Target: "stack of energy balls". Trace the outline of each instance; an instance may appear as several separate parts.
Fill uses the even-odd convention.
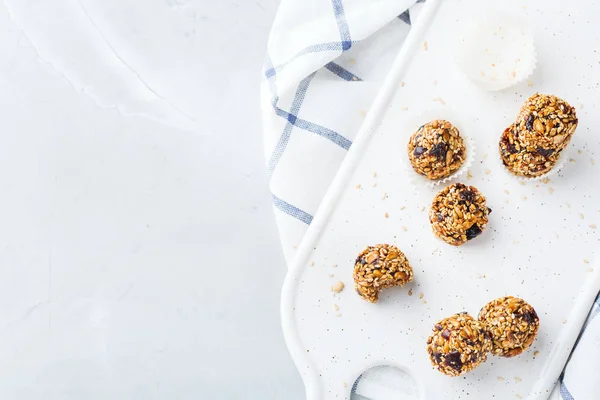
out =
[[[555,96],[536,93],[527,100],[520,110],[516,121],[503,131],[499,145],[500,155],[503,163],[511,173],[518,176],[530,178],[538,177],[547,173],[556,165],[561,153],[567,146],[577,127],[578,121],[574,107],[570,106],[567,102]]]
[[[539,327],[539,319],[533,307],[523,300],[511,296],[507,296],[491,301],[481,309],[478,321],[466,313],[456,314],[440,321],[434,325],[433,331],[427,341],[427,349],[432,365],[441,372],[449,376],[458,376],[472,370],[486,361],[488,353],[503,357],[512,357],[520,354],[531,346],[537,334]]]

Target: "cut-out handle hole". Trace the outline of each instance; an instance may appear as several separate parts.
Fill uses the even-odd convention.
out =
[[[362,373],[353,384],[351,394],[351,400],[419,400],[419,390],[416,382],[409,373],[402,369],[393,366],[385,365],[379,365],[371,368]]]

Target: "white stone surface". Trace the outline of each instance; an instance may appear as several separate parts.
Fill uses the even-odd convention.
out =
[[[281,284],[286,271],[273,218],[262,151],[258,91],[258,81],[269,28],[277,6],[277,0],[260,0],[255,2],[195,0],[196,10],[206,9],[206,15],[199,15],[195,23],[206,39],[199,47],[207,62],[196,73],[211,78],[196,82],[205,92],[197,98],[195,116],[205,127],[206,136],[174,129],[143,118],[122,116],[115,108],[102,108],[39,58],[31,42],[9,16],[6,7],[0,7],[0,337],[0,399],[301,399],[304,388],[287,352],[280,329],[279,298]],[[161,76],[165,86],[172,76]],[[176,94],[177,84],[169,87]]]

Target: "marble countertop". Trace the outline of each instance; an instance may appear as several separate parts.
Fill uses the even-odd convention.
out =
[[[89,90],[46,59],[48,49],[39,48],[35,31],[15,21],[23,10],[0,7],[0,93],[2,130],[0,134],[0,320],[0,397],[10,399],[303,399],[303,385],[286,350],[280,327],[279,294],[286,269],[273,217],[262,150],[258,88],[267,35],[277,7],[277,0],[238,1],[184,0],[154,0],[149,3],[196,10],[191,28],[202,56],[194,73],[208,78],[195,81],[204,91],[192,100],[193,118],[201,128],[194,132],[174,128],[143,117],[125,115],[115,107],[101,107]],[[175,93],[177,85],[168,86],[173,78],[164,67],[151,78]],[[96,88],[116,87],[116,79]],[[88,7],[100,2],[80,1]],[[183,95],[176,105],[186,104]],[[130,6],[144,2],[128,0]]]

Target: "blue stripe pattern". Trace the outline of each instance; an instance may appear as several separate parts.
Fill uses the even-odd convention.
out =
[[[334,12],[340,33],[340,37],[342,41],[342,50],[345,51],[351,48],[352,44],[349,28],[346,19],[343,5],[342,0],[332,0]]]
[[[574,398],[569,391],[565,384],[561,380],[560,390],[560,394],[563,400],[574,400]]]
[[[331,62],[325,65],[326,70],[327,69],[338,76],[339,77],[347,81],[363,81],[359,77],[344,68],[340,65],[333,62]]]
[[[274,204],[274,206],[278,209],[308,225],[312,222],[313,216],[302,210],[286,202],[273,194],[272,196]]]

